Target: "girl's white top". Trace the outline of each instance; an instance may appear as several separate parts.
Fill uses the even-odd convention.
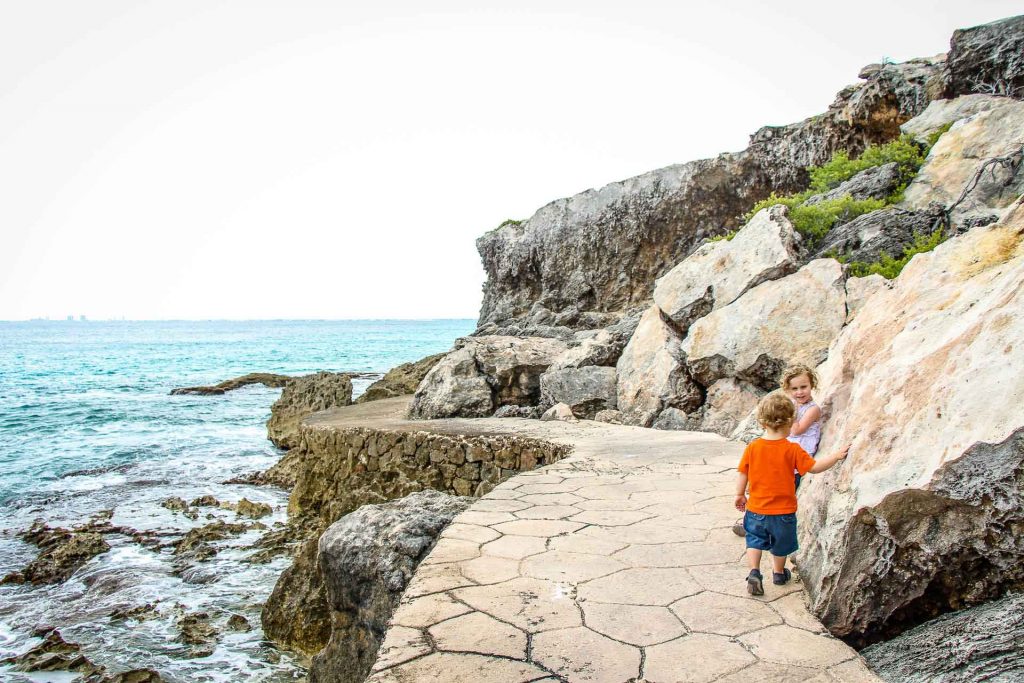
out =
[[[799,444],[809,455],[814,456],[817,450],[819,444],[821,432],[821,417],[810,425],[807,430],[800,435],[787,437],[789,441]],[[798,422],[812,406],[816,406],[815,401],[811,401],[802,405],[797,404],[796,419]]]

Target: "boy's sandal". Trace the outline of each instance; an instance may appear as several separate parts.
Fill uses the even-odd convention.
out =
[[[747,590],[750,595],[759,596],[764,594],[762,576],[760,572],[756,570],[752,570],[747,577]]]
[[[736,521],[731,528],[734,534],[741,537],[745,537],[746,533],[745,529],[743,525],[743,519]]]
[[[791,578],[791,572],[788,568],[784,568],[783,573],[777,573],[773,572],[773,584],[778,585],[783,585],[789,582]]]

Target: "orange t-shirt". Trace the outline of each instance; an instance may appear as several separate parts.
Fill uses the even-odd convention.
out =
[[[770,440],[759,438],[747,445],[738,467],[739,471],[748,475],[749,487],[749,494],[746,508],[752,512],[772,515],[794,513],[797,509],[794,470],[803,476],[814,466],[815,461],[801,446],[786,439]]]

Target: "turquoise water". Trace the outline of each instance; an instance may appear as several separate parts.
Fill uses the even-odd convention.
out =
[[[81,523],[101,510],[113,510],[113,522],[175,538],[210,519],[190,520],[159,505],[172,494],[188,500],[208,493],[228,502],[244,497],[272,504],[276,512],[265,523],[283,522],[288,494],[274,488],[224,484],[228,478],[269,467],[281,454],[266,439],[265,422],[279,391],[256,385],[214,397],[169,396],[174,387],[209,384],[254,371],[300,375],[320,370],[376,372],[450,348],[453,340],[473,330],[474,320],[427,321],[0,322],[0,562],[0,575],[22,567],[37,551],[14,536],[36,520],[63,526]],[[290,680],[299,669],[266,645],[259,630],[259,607],[288,561],[282,558],[267,565],[246,564],[244,547],[260,536],[254,531],[224,542],[214,559],[183,571],[174,565],[168,549],[153,551],[124,538],[108,537],[112,550],[95,558],[65,584],[44,587],[0,586],[0,659],[32,646],[31,630],[43,624],[60,626],[65,639],[81,643],[90,658],[115,670],[150,665],[174,681]],[[205,610],[221,618],[238,612],[255,626],[253,632],[225,635],[212,655],[193,659],[174,626],[183,611]],[[154,602],[159,616],[140,623],[110,621],[110,610]],[[230,511],[212,510],[206,514],[233,522]],[[0,670],[13,681],[31,679]],[[354,382],[357,395],[370,382]]]

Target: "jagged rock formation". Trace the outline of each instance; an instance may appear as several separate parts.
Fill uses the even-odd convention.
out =
[[[269,388],[281,388],[294,378],[286,375],[270,373],[249,373],[244,375],[212,385],[176,388],[171,391],[171,395],[222,395],[227,392],[253,384],[261,384]]]
[[[349,405],[352,401],[352,383],[349,375],[342,373],[319,372],[314,374],[294,379],[286,385],[279,399],[272,405],[270,418],[267,425],[269,439],[280,448],[289,449],[298,445],[298,424],[306,417],[316,412],[334,407]]]
[[[1024,594],[1013,594],[989,604],[945,615],[908,631],[892,640],[865,648],[861,653],[877,673],[886,680],[895,683],[973,683],[980,681],[1007,683],[1024,680]]]
[[[814,478],[801,493],[801,572],[815,612],[834,633],[855,642],[871,642],[942,613],[989,600],[1024,583],[1024,544],[1017,530],[1024,525],[1024,417],[1018,407],[1024,402],[1024,360],[1020,360],[1024,315],[1019,295],[1024,287],[1024,205],[1019,204],[999,225],[976,228],[912,260],[890,287],[875,288],[840,335],[820,371],[823,383],[817,398],[828,416],[822,451],[852,441],[851,457],[839,469]]]
[[[312,683],[362,683],[373,665],[389,619],[416,567],[431,549],[441,531],[472,502],[472,498],[458,497],[433,491],[422,491],[398,500],[379,505],[366,505],[335,522],[320,538],[318,560],[325,582],[332,626],[330,639],[325,649],[313,658],[308,680]]]
[[[912,210],[891,206],[859,216],[831,230],[815,249],[815,257],[820,258],[833,254],[841,254],[846,260],[868,263],[877,262],[883,253],[893,257],[900,255],[906,246],[912,244],[916,235],[928,235],[942,226],[944,211],[940,204],[931,204],[920,210]]]
[[[19,535],[22,540],[35,545],[40,549],[39,555],[23,569],[11,572],[4,576],[0,583],[7,584],[31,583],[35,585],[61,583],[67,580],[78,569],[95,556],[107,551],[111,548],[99,531],[90,524],[70,530],[58,527],[52,528],[44,524],[36,523],[29,529]]]
[[[806,166],[825,163],[840,148],[856,155],[869,144],[885,142],[899,135],[899,125],[921,112],[929,101],[945,89],[942,57],[874,66],[860,73],[864,81],[841,91],[826,113],[789,126],[766,127],[754,133],[746,151],[669,167],[550,203],[526,221],[507,223],[476,241],[487,275],[479,323],[482,334],[513,326],[522,334],[533,334],[535,329],[556,326],[584,329],[608,326],[608,315],[647,307],[652,283],[676,265],[705,238],[740,226],[740,217],[757,201],[776,191],[782,193],[801,189],[807,184]]]
[[[947,80],[946,98],[976,93],[988,93],[1020,98],[1024,96],[1024,16],[1019,16],[954,32],[947,60]]]
[[[541,405],[566,404],[576,417],[591,418],[599,411],[616,408],[616,370],[612,367],[587,366],[578,368],[564,368],[545,372],[541,377]]]
[[[427,373],[446,355],[442,353],[429,356],[416,361],[399,365],[387,372],[384,377],[370,385],[363,394],[358,397],[355,402],[360,403],[405,395],[413,395]]]
[[[430,419],[446,417],[483,417],[492,415],[497,408],[507,405],[536,405],[540,399],[540,377],[568,347],[565,342],[557,339],[534,337],[479,336],[458,339],[454,349],[430,370],[416,392],[410,407],[410,416],[417,419]]]

